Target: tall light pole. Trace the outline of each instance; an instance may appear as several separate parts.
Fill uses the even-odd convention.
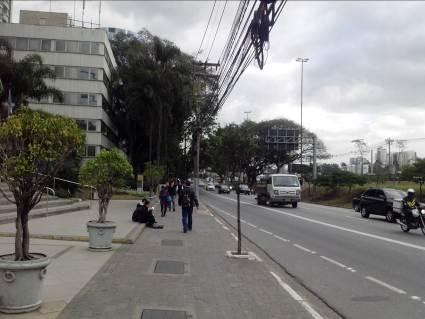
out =
[[[301,97],[300,98],[301,112],[300,131],[300,166],[301,174],[302,176],[302,172],[303,152],[303,125],[302,121],[303,117],[302,107],[303,103],[303,64],[309,61],[309,58],[297,58],[296,60],[297,62],[301,62],[301,89],[300,93]]]
[[[250,111],[246,111],[244,112],[246,115],[246,120],[249,120],[249,117],[248,117],[250,113],[253,113]]]

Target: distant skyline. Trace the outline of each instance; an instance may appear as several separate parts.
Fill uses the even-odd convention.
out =
[[[410,1],[289,1],[271,34],[267,62],[263,70],[253,65],[248,68],[219,114],[218,119],[221,124],[234,122],[239,123],[246,119],[246,111],[251,111],[248,118],[258,121],[281,117],[300,123],[300,64],[295,61],[298,57],[310,58],[304,67],[303,126],[316,134],[325,144],[330,153],[337,156],[328,161],[337,163],[346,162],[356,149],[351,140],[364,139],[368,146],[385,146],[385,138],[402,139],[425,138],[425,54],[425,21],[423,17],[425,2]],[[212,1],[102,1],[101,25],[138,31],[145,27],[154,34],[175,42],[183,51],[192,54],[198,49],[213,3]],[[20,9],[50,11],[65,12],[73,15],[75,5],[77,19],[81,19],[82,1],[14,1],[12,22],[18,22]],[[209,61],[217,61],[226,40],[238,5],[237,1],[229,1]],[[218,0],[200,57],[205,60],[225,2]],[[99,1],[86,1],[85,20],[98,23]],[[425,157],[425,140],[407,142],[405,150],[415,150],[419,157]]]

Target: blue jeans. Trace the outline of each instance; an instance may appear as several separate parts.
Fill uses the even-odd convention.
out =
[[[186,230],[192,230],[192,219],[193,207],[185,208],[182,207],[182,219],[183,231],[186,232],[188,231]]]

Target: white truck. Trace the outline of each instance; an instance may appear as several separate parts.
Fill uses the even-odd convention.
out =
[[[297,176],[292,174],[270,174],[262,178],[259,183],[256,184],[255,189],[257,196],[257,203],[260,205],[265,204],[270,206],[274,204],[280,204],[282,205],[291,204],[293,208],[297,207],[298,203],[301,199],[301,188],[299,180]]]

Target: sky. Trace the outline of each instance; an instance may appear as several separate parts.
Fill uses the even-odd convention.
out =
[[[303,127],[317,134],[333,157],[327,161],[336,163],[347,162],[356,148],[352,140],[362,138],[368,147],[384,146],[387,138],[407,140],[404,150],[415,150],[420,157],[425,157],[425,22],[425,1],[288,1],[270,36],[270,44],[265,67],[261,71],[254,63],[248,67],[219,113],[218,120],[222,125],[229,123],[241,123],[248,115],[251,120],[257,121],[284,118],[300,123],[301,113],[300,100],[301,64],[295,61],[299,57],[310,58],[304,65],[303,88]],[[200,45],[214,1],[101,1],[101,25],[137,31],[146,28],[152,33],[173,42],[186,53],[195,55]],[[19,22],[19,9],[32,10],[66,12],[81,19],[83,1],[14,1],[12,22]],[[228,1],[209,60],[216,63],[223,49],[237,9],[238,1]],[[198,59],[205,59],[210,48],[225,1],[217,1]],[[99,1],[86,1],[84,21],[99,22]],[[395,142],[391,147],[392,151],[400,151]]]

